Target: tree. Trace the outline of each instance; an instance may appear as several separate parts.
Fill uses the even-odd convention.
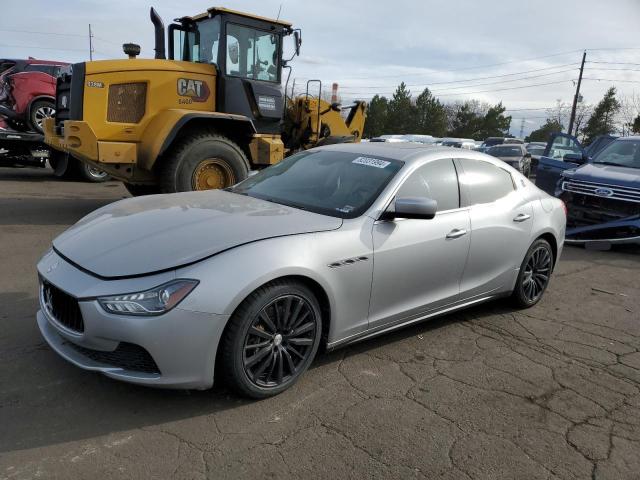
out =
[[[640,115],[638,115],[631,124],[631,132],[634,134],[640,134]]]
[[[431,93],[427,87],[416,99],[415,109],[416,127],[416,133],[432,135],[436,137],[442,137],[446,135],[447,127],[447,116],[444,106]]]
[[[503,115],[506,110],[500,101],[501,103],[489,108],[480,123],[480,127],[478,131],[474,133],[474,138],[483,139],[494,136],[506,136],[508,133],[512,117]]]
[[[563,131],[568,122],[568,119],[570,115],[570,106],[564,102],[563,103],[561,99],[557,99],[555,108],[547,109],[547,121],[552,120],[556,123],[555,124],[560,126],[557,132]]]
[[[375,95],[369,103],[367,111],[367,117],[365,123],[363,135],[366,138],[372,138],[385,134],[385,126],[387,122],[388,102],[387,98],[383,96]]]
[[[467,138],[473,138],[480,129],[483,118],[473,110],[473,105],[466,101],[456,112],[452,124],[452,128],[449,134],[452,137]]]
[[[539,128],[531,132],[529,136],[524,139],[528,142],[541,141],[548,141],[550,135],[553,133],[562,131],[562,124],[555,118],[547,118],[546,122]]]
[[[582,131],[587,144],[591,143],[598,135],[611,134],[616,131],[616,115],[620,108],[620,104],[616,97],[616,91],[615,87],[611,87],[605,94],[602,100],[596,105],[590,118]]]
[[[406,134],[415,133],[415,109],[412,103],[410,92],[403,81],[397,88],[388,105],[387,121],[385,125],[386,132],[392,134]]]

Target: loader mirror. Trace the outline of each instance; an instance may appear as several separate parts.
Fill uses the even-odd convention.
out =
[[[297,29],[294,33],[295,49],[296,55],[299,55],[300,53],[301,40],[300,33]]]
[[[237,41],[228,46],[228,50],[229,58],[232,64],[238,64],[239,58],[239,45]]]

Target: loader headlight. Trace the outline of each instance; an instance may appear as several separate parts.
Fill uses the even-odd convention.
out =
[[[99,297],[98,302],[107,313],[126,315],[159,315],[168,312],[177,305],[196,287],[199,282],[197,280],[181,279],[167,283],[146,291],[112,296]]]

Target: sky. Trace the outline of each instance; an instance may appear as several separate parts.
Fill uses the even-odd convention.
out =
[[[547,109],[560,100],[570,105],[573,98],[582,52],[587,49],[587,60],[581,92],[586,103],[596,103],[610,86],[615,85],[622,95],[640,94],[640,0],[393,0],[311,1],[297,0],[229,0],[221,6],[269,17],[279,16],[302,29],[302,54],[291,62],[297,89],[309,79],[321,79],[326,90],[334,82],[338,83],[343,103],[353,99],[369,99],[376,93],[391,96],[400,81],[404,81],[416,96],[427,86],[443,102],[475,99],[493,104],[503,102],[512,118],[511,133],[518,136],[524,119],[524,135],[543,123]],[[91,23],[93,33],[94,59],[123,58],[121,43],[132,42],[142,45],[141,57],[153,57],[153,28],[149,18],[149,7],[153,5],[168,25],[173,18],[200,13],[214,5],[202,0],[156,1],[122,0],[1,0],[3,14],[0,18],[0,57],[32,57],[77,62],[89,58],[88,29]]]

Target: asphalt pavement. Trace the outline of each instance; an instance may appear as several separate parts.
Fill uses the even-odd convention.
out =
[[[56,180],[45,170],[0,168],[0,479],[109,479],[113,478],[160,479],[318,478],[523,479],[640,479],[640,250],[631,248],[600,253],[567,246],[544,298],[535,308],[515,312],[507,302],[493,302],[318,357],[309,372],[291,389],[274,398],[261,401],[244,401],[217,385],[211,391],[170,391],[131,386],[73,367],[50,350],[39,334],[34,316],[38,308],[36,262],[56,235],[92,210],[129,195],[116,181],[97,185]]]

